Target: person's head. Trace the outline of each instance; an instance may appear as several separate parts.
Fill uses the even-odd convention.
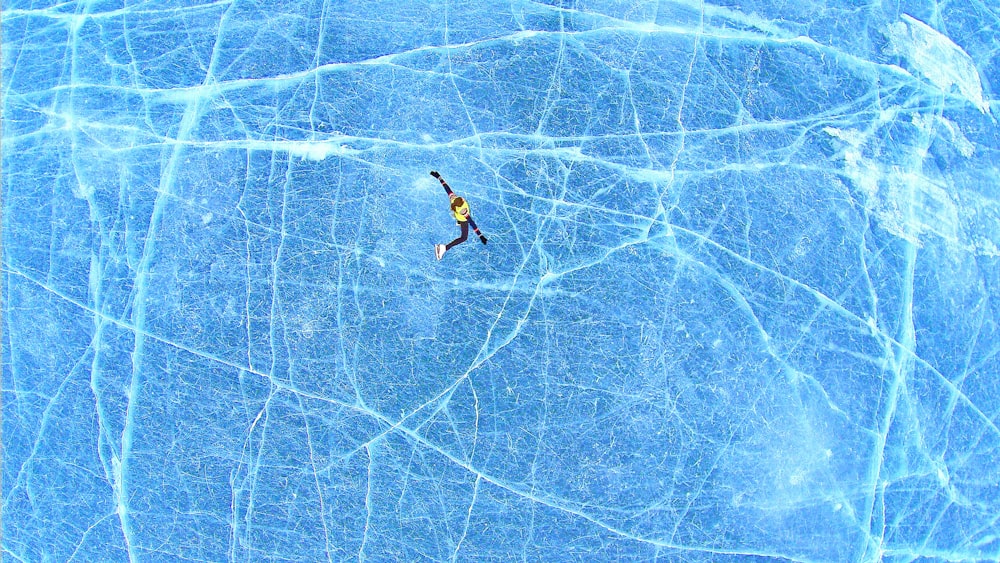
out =
[[[462,197],[452,194],[450,200],[450,206],[453,211],[461,207],[465,203]]]

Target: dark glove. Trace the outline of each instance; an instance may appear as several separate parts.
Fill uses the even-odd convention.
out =
[[[432,177],[440,179],[440,174],[436,171],[431,171],[430,174]]]
[[[482,243],[482,244],[486,245],[487,243],[487,239],[485,236],[481,235],[479,237]]]

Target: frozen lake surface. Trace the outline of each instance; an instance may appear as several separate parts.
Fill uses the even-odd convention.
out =
[[[81,2],[2,0],[2,561],[780,561],[809,562],[998,561],[1000,550],[1000,107],[1000,11],[995,2],[594,0]],[[459,234],[435,170],[467,201],[488,245],[473,236],[436,261],[433,247]]]

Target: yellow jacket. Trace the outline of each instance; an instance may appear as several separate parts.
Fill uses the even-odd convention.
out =
[[[466,215],[470,213],[470,209],[467,201],[465,201],[460,207],[451,210],[455,219],[459,222],[466,222],[467,220]]]

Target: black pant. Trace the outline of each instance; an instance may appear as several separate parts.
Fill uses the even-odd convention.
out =
[[[463,222],[457,222],[461,229],[461,235],[446,245],[446,250],[449,250],[453,247],[464,242],[468,239],[468,235],[469,227],[468,220]]]

